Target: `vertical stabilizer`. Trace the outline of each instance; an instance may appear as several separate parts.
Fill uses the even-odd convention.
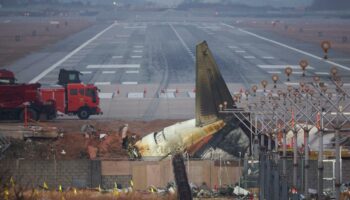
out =
[[[211,52],[205,40],[196,46],[196,126],[201,126],[215,122],[219,119],[219,105],[227,101],[227,108],[234,108],[234,103],[231,95],[224,80],[221,75]]]

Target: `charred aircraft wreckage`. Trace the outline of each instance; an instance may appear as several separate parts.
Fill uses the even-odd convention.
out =
[[[129,154],[132,158],[141,158],[145,160],[159,160],[168,156],[176,152],[184,152],[193,157],[205,159],[219,158],[224,159],[232,159],[246,153],[250,144],[250,132],[232,115],[220,113],[219,105],[226,105],[228,110],[236,108],[235,104],[211,52],[208,47],[205,41],[196,46],[196,85],[195,112],[196,118],[185,121],[166,127],[162,130],[150,133],[134,143],[128,146]]]

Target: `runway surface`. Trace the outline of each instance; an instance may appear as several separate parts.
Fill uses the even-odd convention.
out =
[[[224,19],[198,18],[191,20],[182,13],[171,13],[177,18],[170,20],[154,17],[137,15],[133,20],[122,20],[115,22],[99,23],[54,45],[39,52],[33,53],[13,64],[10,69],[15,72],[19,82],[36,82],[53,84],[57,82],[59,68],[81,70],[83,82],[97,85],[100,89],[101,105],[104,115],[92,117],[99,119],[111,118],[152,120],[161,118],[180,119],[194,118],[195,45],[201,41],[206,40],[232,93],[248,88],[264,79],[271,83],[268,87],[272,87],[271,74],[277,74],[281,77],[279,84],[297,84],[302,79],[301,75],[302,71],[298,64],[301,59],[307,59],[310,65],[307,69],[306,76],[327,74],[332,66],[337,66],[341,74],[350,74],[350,61],[347,56],[338,52],[331,52],[330,57],[337,61],[322,59],[323,54],[319,46],[301,42],[252,29],[244,29],[233,25],[233,20]],[[287,65],[293,68],[293,74],[289,83],[283,71]]]

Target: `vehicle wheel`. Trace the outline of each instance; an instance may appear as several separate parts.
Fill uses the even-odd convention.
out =
[[[90,114],[89,110],[86,108],[82,108],[78,111],[78,115],[79,119],[80,119],[84,120],[89,118]]]
[[[34,121],[32,120],[37,121],[38,119],[38,115],[37,111],[31,108],[27,108],[27,116],[28,121]],[[23,109],[20,113],[20,121],[24,121],[25,119],[25,109]]]

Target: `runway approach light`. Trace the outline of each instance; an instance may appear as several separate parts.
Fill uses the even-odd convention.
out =
[[[318,76],[314,76],[313,79],[316,84],[318,84],[320,81],[320,77]]]
[[[287,67],[285,70],[285,74],[287,75],[287,81],[290,81],[290,78],[289,78],[292,73],[292,68],[291,67]]]
[[[322,41],[321,43],[321,47],[323,50],[325,54],[324,57],[324,59],[328,59],[328,51],[331,47],[331,45],[330,41]]]
[[[277,74],[273,74],[272,77],[272,79],[274,83],[274,88],[278,87],[276,85],[276,84],[279,79],[278,75]]]
[[[336,76],[338,72],[337,68],[336,67],[332,67],[330,71],[331,74],[333,78],[336,77]]]
[[[117,4],[117,2],[114,1],[113,4],[115,7]]]
[[[262,87],[263,85],[264,92],[266,92],[266,87],[268,83],[266,80],[262,80],[261,83]]]
[[[300,66],[303,72],[302,76],[305,76],[305,71],[308,65],[308,61],[306,60],[301,60],[299,63]]]
[[[255,97],[256,95],[257,89],[258,89],[257,85],[253,85],[252,88],[252,90],[254,94]]]

